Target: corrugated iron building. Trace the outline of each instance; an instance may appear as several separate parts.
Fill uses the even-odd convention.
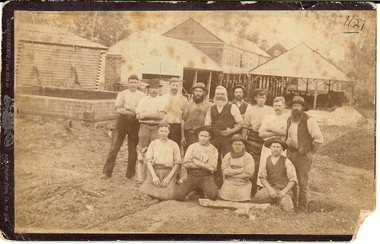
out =
[[[218,78],[222,71],[221,67],[214,61],[205,54],[187,42],[142,31],[137,31],[130,35],[109,48],[109,55],[120,55],[121,59],[121,68],[119,82],[126,83],[127,77],[131,74],[136,74],[143,79],[160,78],[165,86],[161,89],[162,93],[168,92],[168,80],[173,76],[185,81],[183,85],[185,92],[183,93],[188,93],[190,89],[195,82],[204,82],[209,88],[217,86]],[[108,80],[106,76],[106,85],[110,82],[117,83],[119,79]]]
[[[94,90],[99,88],[100,84],[100,74],[102,67],[103,58],[108,48],[99,44],[93,42],[66,31],[48,26],[22,23],[15,27],[15,85],[29,85],[59,87],[76,88]]]

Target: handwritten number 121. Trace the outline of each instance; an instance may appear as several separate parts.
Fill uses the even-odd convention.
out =
[[[354,17],[352,17],[349,15],[348,15],[346,20],[344,24],[345,25],[349,26],[353,28],[357,28],[361,30],[359,31],[362,31],[366,22],[366,20],[359,19]]]

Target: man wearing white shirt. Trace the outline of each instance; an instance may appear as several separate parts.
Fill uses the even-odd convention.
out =
[[[115,128],[112,133],[111,147],[105,164],[103,168],[101,179],[106,179],[111,177],[118,153],[125,139],[126,135],[128,135],[128,163],[126,175],[127,178],[132,178],[135,174],[135,166],[137,157],[136,148],[138,141],[138,133],[140,126],[135,114],[136,108],[140,100],[146,96],[145,94],[137,89],[139,82],[137,75],[131,75],[128,79],[129,88],[119,93],[116,99],[115,108],[119,115]]]
[[[162,122],[165,115],[165,110],[160,96],[159,96],[161,84],[159,79],[157,78],[149,80],[147,88],[149,89],[149,95],[142,99],[140,101],[136,109],[136,116],[140,123],[140,129],[138,133],[139,141],[137,149],[139,153],[138,164],[138,180],[141,184],[145,180],[146,176],[146,165],[143,160],[146,151],[150,143],[151,142],[159,138],[158,129],[158,125]]]
[[[170,93],[162,96],[161,98],[164,104],[166,113],[164,120],[166,122],[170,125],[170,132],[168,138],[176,142],[180,147],[181,143],[181,128],[182,116],[184,109],[188,103],[188,100],[181,94],[180,90],[180,80],[177,78],[171,78],[169,83],[170,89]]]

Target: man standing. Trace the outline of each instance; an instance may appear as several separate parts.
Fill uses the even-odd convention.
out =
[[[136,118],[135,110],[140,100],[146,96],[143,92],[136,90],[139,83],[139,78],[135,75],[131,75],[128,79],[129,88],[119,93],[116,99],[115,108],[119,115],[115,128],[112,133],[111,147],[105,164],[103,168],[103,172],[100,179],[106,179],[111,177],[117,156],[127,134],[128,136],[128,164],[126,174],[126,178],[132,178],[135,174],[135,167],[137,155],[136,148],[138,141],[139,122]]]
[[[136,109],[136,116],[140,123],[140,128],[138,133],[139,141],[137,149],[139,154],[138,167],[138,181],[142,183],[146,177],[146,166],[143,161],[145,153],[150,143],[151,142],[159,138],[158,129],[158,125],[162,122],[165,115],[164,107],[159,95],[161,86],[159,79],[156,78],[149,80],[147,87],[149,91],[149,95],[140,100]]]
[[[185,108],[183,112],[182,119],[181,129],[182,137],[181,141],[183,146],[187,147],[196,142],[198,142],[198,137],[195,133],[195,130],[204,125],[205,121],[206,114],[209,108],[213,104],[206,100],[205,101],[205,97],[208,93],[208,90],[203,83],[199,82],[192,87],[190,91],[192,95],[192,99]]]
[[[258,132],[263,120],[266,116],[274,113],[274,108],[265,105],[269,91],[264,89],[255,89],[253,92],[253,96],[256,104],[247,108],[244,119],[244,127],[241,134],[245,137],[247,136],[247,144],[246,148],[247,152],[253,156],[255,163],[255,170],[254,174],[252,178],[252,196],[257,192],[257,179],[258,171],[260,163],[260,158],[261,152],[264,142],[264,140],[260,137]]]
[[[221,158],[224,158],[225,155],[232,150],[231,145],[229,141],[233,135],[241,130],[243,126],[243,119],[237,106],[228,102],[227,94],[227,90],[222,86],[217,86],[215,92],[215,96],[214,100],[215,104],[210,107],[207,112],[205,120],[205,125],[210,125],[216,135],[215,139],[210,142],[217,148],[220,155],[218,162],[217,169],[215,173],[215,180],[218,188],[222,187],[223,179],[221,168]]]
[[[281,138],[283,141],[285,138],[288,115],[284,113],[285,107],[285,100],[283,96],[277,97],[273,100],[273,106],[275,113],[266,116],[263,121],[259,129],[259,136],[265,140],[265,141],[271,138],[276,138],[274,137]],[[265,167],[267,157],[271,155],[271,150],[267,147],[263,146],[262,149],[260,159],[260,167],[258,173],[259,174],[263,167]],[[259,178],[257,182],[259,186],[263,187]],[[285,150],[282,153],[283,156],[286,156]]]
[[[310,106],[305,102],[303,98],[299,96],[295,96],[292,101],[287,104],[288,106],[292,108],[292,113],[287,122],[286,137],[286,141],[289,146],[288,151],[288,157],[292,162],[296,169],[297,176],[299,183],[299,196],[296,189],[294,192],[293,201],[297,212],[307,213],[309,198],[308,200],[309,188],[309,172],[311,168],[312,160],[312,156],[318,149],[323,142],[323,137],[316,120],[307,115],[304,111],[308,111]]]
[[[181,130],[182,114],[185,107],[188,103],[187,99],[183,96],[179,90],[180,86],[180,80],[177,78],[172,78],[169,83],[170,89],[170,93],[162,96],[162,100],[165,105],[165,109],[166,113],[164,120],[166,122],[170,125],[170,132],[168,138],[176,142],[180,147],[181,143]]]
[[[244,87],[240,85],[236,85],[232,90],[234,98],[233,103],[234,104],[239,108],[240,113],[244,119],[244,115],[249,105],[248,103],[244,101],[244,98],[246,94],[246,91]]]

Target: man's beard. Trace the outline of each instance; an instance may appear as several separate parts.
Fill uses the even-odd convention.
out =
[[[198,96],[194,95],[193,97],[193,101],[198,104],[199,103],[203,102],[205,98],[205,95]]]
[[[297,122],[299,122],[302,116],[303,112],[303,111],[296,110],[292,110],[291,117],[292,115],[292,121]]]
[[[215,104],[219,107],[224,107],[228,102],[227,98],[215,98],[215,102],[214,100]]]
[[[236,95],[235,100],[241,102],[243,99],[243,97],[241,96],[237,96]]]

